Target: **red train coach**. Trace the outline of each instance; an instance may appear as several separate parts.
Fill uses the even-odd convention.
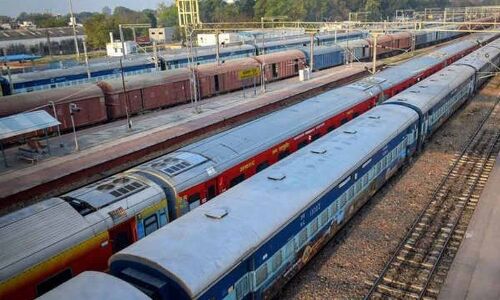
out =
[[[241,72],[251,72],[256,69],[260,71],[260,66],[259,62],[252,58],[242,58],[228,61],[222,64],[218,65],[215,63],[201,65],[197,67],[197,74],[200,90],[200,96],[203,98],[218,94],[237,90],[253,84],[253,80],[241,78]],[[260,83],[260,77],[256,77],[256,84]]]
[[[83,127],[100,123],[107,121],[105,102],[104,95],[101,89],[94,84],[80,84],[82,85],[33,92],[29,93],[17,94],[9,96],[4,96],[0,102],[0,116],[6,116],[27,111],[42,109],[48,112],[49,114],[54,115],[54,109],[52,103],[55,105],[56,117],[61,123],[60,130],[72,129],[71,118],[69,104],[72,103],[78,107],[78,111],[74,113],[74,117],[75,127]]]
[[[263,66],[261,66],[264,71],[265,79],[268,82],[290,77],[295,76],[299,73],[299,70],[303,69],[306,64],[306,59],[305,55],[302,51],[298,50],[287,50],[289,51],[278,52],[262,55],[255,57],[255,59]]]

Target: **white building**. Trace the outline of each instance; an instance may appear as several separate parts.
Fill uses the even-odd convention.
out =
[[[163,27],[161,28],[149,28],[149,38],[151,42],[155,41],[159,43],[171,42],[173,40],[174,34],[174,28],[172,27]]]
[[[197,37],[198,46],[211,46],[216,45],[216,34],[198,34]],[[239,42],[241,41],[241,37],[236,33],[220,33],[219,36],[219,44],[226,44]]]
[[[114,41],[106,44],[107,55],[111,57],[118,57],[123,56],[122,41],[116,40]],[[123,45],[125,48],[125,55],[127,55],[138,52],[137,51],[137,43],[134,41],[124,41]]]

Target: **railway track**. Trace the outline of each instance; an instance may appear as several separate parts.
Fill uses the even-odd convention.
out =
[[[456,154],[451,166],[434,192],[429,201],[412,225],[384,267],[381,273],[374,281],[364,299],[436,299],[455,255],[465,234],[469,222],[500,149],[500,130],[491,117],[498,105],[497,101],[482,122],[462,151]]]

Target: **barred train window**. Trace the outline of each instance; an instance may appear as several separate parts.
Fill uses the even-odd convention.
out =
[[[274,272],[281,266],[282,262],[282,254],[280,249],[274,256],[273,261],[272,268],[273,266],[273,272]]]
[[[318,221],[315,217],[315,219],[313,219],[310,225],[311,236],[312,235],[318,230]]]
[[[298,245],[299,243],[299,248],[303,246],[306,243],[307,239],[307,228],[304,228],[299,234],[298,240],[299,238]]]
[[[256,287],[260,286],[266,279],[268,274],[267,265],[267,263],[264,263],[256,272]]]

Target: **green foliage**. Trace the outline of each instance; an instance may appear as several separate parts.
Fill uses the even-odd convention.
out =
[[[177,7],[173,4],[168,6],[164,3],[160,3],[158,6],[157,11],[157,15],[158,25],[162,26],[163,27],[169,27],[176,26],[178,23],[178,18]]]
[[[88,43],[93,49],[103,48],[109,40],[109,32],[113,32],[115,35],[118,34],[118,24],[115,18],[111,16],[107,16],[103,14],[96,14],[84,23],[85,34],[86,34]]]
[[[371,21],[380,21],[381,15],[381,1],[379,0],[367,0],[365,5],[364,7],[364,11],[369,12]]]

